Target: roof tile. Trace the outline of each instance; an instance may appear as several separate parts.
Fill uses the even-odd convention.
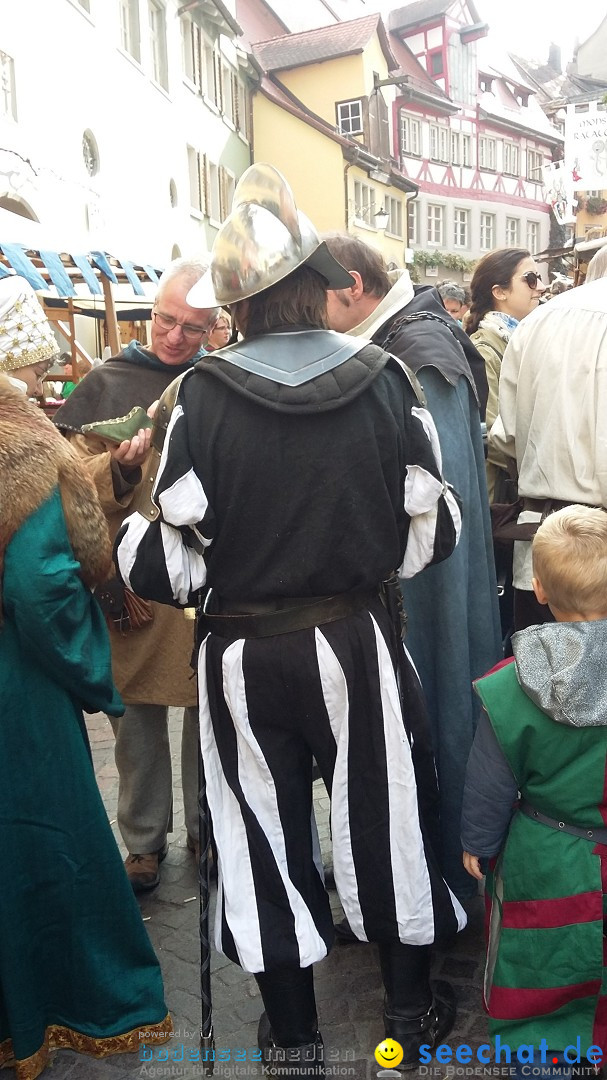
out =
[[[324,61],[357,52],[362,52],[378,28],[380,17],[377,13],[359,19],[343,22],[295,34],[290,34],[253,44],[254,55],[265,71],[276,71]]]

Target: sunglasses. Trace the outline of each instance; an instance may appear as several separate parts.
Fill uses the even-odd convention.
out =
[[[533,290],[537,288],[538,283],[540,280],[540,275],[533,271],[529,271],[522,275],[522,279],[528,284],[529,288]]]

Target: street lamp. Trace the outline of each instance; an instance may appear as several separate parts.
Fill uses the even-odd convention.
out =
[[[379,209],[374,216],[375,221],[375,225],[377,229],[382,231],[386,229],[389,223],[389,215],[385,207]]]

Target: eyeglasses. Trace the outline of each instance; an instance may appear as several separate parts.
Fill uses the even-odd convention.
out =
[[[208,332],[208,325],[203,327],[181,322],[173,317],[164,314],[154,309],[152,313],[155,322],[162,330],[169,331],[178,326],[180,327],[184,336],[189,339],[194,339],[199,337]]]
[[[529,271],[522,275],[522,279],[528,284],[529,288],[533,290],[537,288],[538,283],[540,280],[540,275],[533,271]]]

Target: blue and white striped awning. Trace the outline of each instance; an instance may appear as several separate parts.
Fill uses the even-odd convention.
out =
[[[104,250],[88,250],[85,244],[69,244],[67,250],[46,242],[42,225],[0,208],[0,277],[8,276],[14,272],[27,279],[35,290],[47,290],[50,282],[61,298],[79,295],[74,282],[84,283],[92,295],[102,295],[101,274],[112,283],[128,282],[136,295],[146,295],[140,280],[148,279],[157,285],[161,268],[148,262],[137,262],[131,259],[116,256]]]

